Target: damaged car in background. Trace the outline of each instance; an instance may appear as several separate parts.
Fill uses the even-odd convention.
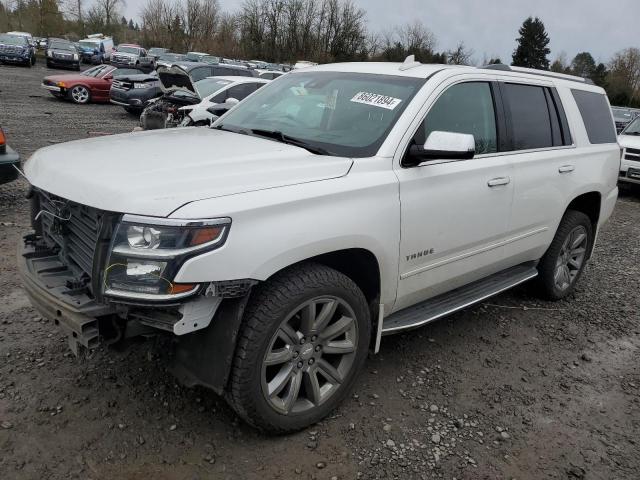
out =
[[[209,126],[220,116],[225,113],[238,103],[269,82],[269,80],[258,78],[226,76],[209,77],[196,83],[198,91],[210,91],[215,88],[213,92],[203,97],[201,102],[192,106],[184,106],[179,109],[182,114],[183,119],[180,126]]]
[[[163,94],[159,78],[156,72],[148,74],[142,74],[126,75],[120,76],[112,82],[110,93],[110,102],[123,107],[126,112],[139,116],[150,101],[157,98]]]
[[[219,90],[219,85],[205,79],[210,77],[227,75],[244,76],[257,81],[253,70],[224,65],[212,65],[190,62],[176,65],[169,68],[160,67],[157,71],[163,93],[161,97],[149,101],[148,105],[141,114],[140,122],[143,129],[148,130],[177,127],[183,123],[187,111],[182,107],[189,107],[199,104],[203,99]]]

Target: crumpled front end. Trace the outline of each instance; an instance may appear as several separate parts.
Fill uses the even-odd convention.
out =
[[[240,285],[234,290],[227,285],[196,284],[182,290],[172,283],[172,278],[161,278],[158,284],[169,283],[168,290],[154,295],[152,284],[157,273],[149,270],[151,264],[161,262],[147,262],[124,255],[116,256],[112,251],[115,237],[124,215],[78,204],[37,189],[31,190],[33,232],[26,235],[19,246],[18,265],[25,289],[32,303],[44,317],[51,319],[62,328],[68,337],[70,347],[77,355],[80,350],[95,348],[101,341],[115,342],[127,337],[165,332],[179,336],[204,329],[209,325],[224,298],[247,294],[251,284]],[[136,283],[135,290],[119,284],[126,281]]]

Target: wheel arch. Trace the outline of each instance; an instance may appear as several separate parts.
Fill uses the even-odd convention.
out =
[[[578,211],[584,213],[591,221],[594,238],[597,233],[600,217],[602,201],[602,196],[600,192],[596,191],[590,191],[579,195],[572,200],[566,208],[565,212],[571,210]],[[589,258],[591,255],[596,241],[592,241],[588,254]]]

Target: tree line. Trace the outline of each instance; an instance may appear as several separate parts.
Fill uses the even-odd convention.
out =
[[[423,63],[473,64],[474,52],[461,42],[451,50],[438,50],[436,36],[419,20],[381,32],[373,32],[367,28],[365,10],[357,6],[353,0],[245,0],[235,13],[223,11],[218,0],[146,0],[136,22],[123,16],[124,0],[0,0],[0,31],[23,30],[38,36],[62,36],[76,40],[90,33],[100,32],[114,36],[117,42],[135,42],[150,46],[160,46],[179,52],[199,50],[226,57],[262,60],[281,63],[290,63],[300,59],[322,62],[375,60],[382,61],[402,61],[412,53]],[[628,48],[617,53],[607,62],[597,63],[589,52],[581,52],[570,61],[564,53],[550,62],[550,38],[541,19],[532,17],[525,19],[520,29],[510,64],[582,76],[605,88],[613,104],[640,107],[640,48]],[[500,58],[485,58],[480,64],[502,63]]]

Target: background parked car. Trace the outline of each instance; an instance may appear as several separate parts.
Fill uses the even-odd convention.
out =
[[[617,133],[620,134],[624,129],[628,125],[637,117],[640,115],[640,111],[633,109],[625,107],[612,107],[612,111],[614,118],[616,126]]]
[[[141,124],[144,129],[154,129],[179,126],[183,121],[185,112],[178,110],[182,107],[197,104],[205,97],[213,93],[217,88],[209,83],[202,83],[198,89],[197,85],[200,81],[209,77],[229,76],[228,75],[255,78],[255,71],[243,68],[226,65],[210,65],[202,63],[187,62],[177,64],[170,68],[159,67],[158,74],[164,94],[158,100],[150,102],[141,115]]]
[[[101,64],[110,60],[114,44],[112,37],[106,37],[99,34],[94,34],[79,42],[81,57],[83,63]]]
[[[200,52],[187,52],[186,56],[185,54],[185,58],[187,61],[196,62],[201,62],[203,58],[210,56],[208,53]]]
[[[153,59],[154,62],[158,60],[162,55],[170,53],[170,50],[166,48],[155,47],[151,47],[147,52],[149,57]]]
[[[46,51],[46,64],[48,68],[57,67],[72,68],[80,71],[80,56],[74,44],[68,41],[60,40],[51,40]]]
[[[144,71],[151,71],[154,67],[154,60],[147,55],[147,51],[139,45],[131,44],[120,44],[112,51],[110,63],[115,66],[122,67],[131,67],[138,68]]]
[[[148,74],[127,75],[120,76],[112,82],[110,93],[110,99],[111,103],[122,106],[128,113],[140,115],[143,110],[148,104],[150,100],[160,97],[163,93],[161,88],[160,81],[156,73],[154,72]]]
[[[78,104],[85,104],[91,102],[97,103],[102,102],[109,102],[109,94],[114,77],[122,75],[140,74],[145,73],[140,70],[131,68],[117,68],[111,65],[99,65],[77,74],[68,74],[48,76],[43,79],[42,87],[50,92],[55,96],[59,98],[67,98]]]
[[[244,99],[269,82],[269,80],[260,78],[229,76],[222,76],[218,77],[209,77],[198,82],[194,85],[203,101],[193,106],[187,106],[180,108],[183,118],[181,126],[207,126],[217,119],[219,115]],[[209,95],[203,95],[203,93],[208,90],[214,90]],[[221,111],[213,113],[216,108]]]
[[[7,145],[4,133],[0,126],[0,184],[8,183],[14,180],[18,177],[18,172],[15,168],[20,166],[20,159],[18,154]]]
[[[619,144],[623,150],[619,179],[621,182],[632,183],[637,185],[640,184],[640,116],[638,116],[622,131],[618,138]]]
[[[7,34],[0,34],[0,63],[15,63],[25,65],[31,67],[35,62],[35,55],[32,51],[32,47],[30,45],[26,37]]]
[[[175,64],[175,63],[182,62],[186,61],[185,55],[173,53],[166,53],[161,55],[156,61],[156,68],[163,67],[168,68]]]

